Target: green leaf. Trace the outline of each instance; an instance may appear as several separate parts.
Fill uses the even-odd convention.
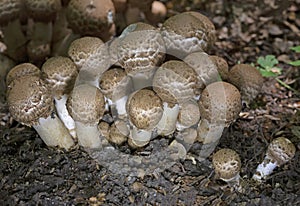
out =
[[[296,61],[289,62],[290,65],[295,66],[300,66],[300,60],[296,60]]]
[[[277,63],[278,65],[278,61],[274,55],[268,55],[264,57],[259,57],[257,61],[258,64],[262,67],[266,69],[268,69],[274,67]]]
[[[300,46],[294,46],[296,47],[291,47],[290,49],[298,53],[300,52]]]
[[[272,71],[263,69],[259,69],[260,72],[263,77],[274,77],[278,76],[278,74]]]

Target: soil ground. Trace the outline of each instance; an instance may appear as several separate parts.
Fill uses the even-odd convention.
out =
[[[273,78],[266,78],[261,92],[249,108],[244,108],[241,117],[224,132],[217,150],[221,148],[231,148],[238,152],[242,161],[241,173],[243,190],[237,191],[227,185],[221,181],[214,179],[214,172],[211,163],[211,158],[203,162],[194,163],[191,159],[179,162],[162,173],[138,178],[114,174],[99,164],[80,148],[67,152],[53,148],[48,148],[38,136],[34,130],[23,126],[12,120],[5,105],[0,108],[0,205],[142,205],[239,205],[243,206],[266,205],[300,205],[300,96],[280,84]],[[290,66],[287,62],[300,58],[296,53],[291,51],[289,47],[300,45],[300,1],[251,0],[243,1],[218,0],[214,1],[204,0],[174,0],[166,2],[169,16],[187,10],[199,11],[208,16],[216,26],[218,39],[216,44],[210,53],[224,57],[231,67],[238,62],[245,63],[255,63],[258,57],[273,54],[280,60],[279,66],[283,68],[283,74],[277,77],[300,93],[300,73],[299,68]],[[250,180],[256,167],[263,159],[267,146],[271,140],[282,135],[291,140],[295,145],[297,149],[296,155],[290,162],[279,168],[262,183],[258,184]],[[197,150],[196,146],[190,151]]]

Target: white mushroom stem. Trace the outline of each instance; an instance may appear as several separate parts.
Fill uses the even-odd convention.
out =
[[[70,115],[68,111],[66,106],[66,102],[68,98],[68,95],[64,95],[59,99],[55,97],[55,105],[57,113],[59,117],[64,124],[65,126],[69,131],[69,132],[73,138],[75,138],[77,137],[75,127],[75,122],[71,116]]]
[[[176,123],[179,112],[179,106],[180,105],[176,104],[171,108],[168,103],[164,102],[163,105],[163,113],[162,117],[157,126],[157,131],[158,135],[161,135],[166,136],[171,134],[175,131],[176,127]]]
[[[224,124],[220,124],[214,123],[215,124],[210,123],[205,119],[204,119],[200,121],[198,128],[198,140],[203,143],[202,147],[199,154],[199,159],[206,159],[215,149],[219,142],[220,137],[221,138],[224,128]]]
[[[100,136],[101,134],[96,123],[96,125],[89,125],[76,121],[75,120],[76,131],[78,139],[79,145],[80,145],[85,148],[99,148],[101,145],[101,141]]]
[[[146,130],[140,129],[139,129],[136,127],[134,125],[130,132],[130,136],[134,141],[145,142],[149,142],[151,140],[153,133],[154,132]]]
[[[275,168],[279,166],[279,165],[276,161],[272,161],[270,157],[267,154],[264,160],[261,164],[259,164],[256,170],[256,172],[253,176],[253,180],[254,179],[258,181],[259,181],[263,179],[267,176],[271,174]]]
[[[64,126],[61,120],[54,114],[54,117],[53,115],[45,119],[46,118],[41,118],[39,119],[39,123],[37,125],[33,125],[33,127],[37,132],[43,141],[49,146],[58,146],[67,149],[67,150],[71,148],[74,144],[74,142],[68,131]]]

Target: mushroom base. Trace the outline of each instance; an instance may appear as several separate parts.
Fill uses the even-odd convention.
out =
[[[255,180],[260,181],[266,177],[266,176],[270,175],[273,171],[278,165],[276,162],[272,162],[268,157],[268,155],[261,164],[259,164],[256,170],[256,172],[253,176],[252,178]]]
[[[99,130],[98,129],[97,124],[95,125],[87,125],[80,122],[75,121],[76,131],[78,139],[79,145],[85,148],[100,148],[101,146],[101,141],[100,136],[101,134]]]

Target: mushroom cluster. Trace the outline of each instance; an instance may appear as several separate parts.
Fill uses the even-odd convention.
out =
[[[126,170],[140,173],[142,168],[147,172],[152,172],[158,168],[162,169],[179,159],[184,159],[191,145],[197,141],[202,145],[197,160],[203,160],[213,153],[225,128],[229,127],[238,117],[241,110],[243,101],[248,104],[259,93],[263,80],[254,67],[243,64],[236,65],[229,70],[225,58],[207,54],[216,40],[214,25],[207,17],[197,12],[184,12],[171,17],[164,21],[159,28],[148,23],[156,24],[164,15],[160,13],[156,14],[153,9],[160,3],[151,0],[142,2],[136,1],[108,0],[88,1],[84,0],[56,1],[35,1],[25,0],[25,8],[32,10],[30,18],[31,31],[30,46],[27,51],[41,55],[47,54],[42,59],[52,53],[56,56],[43,61],[40,68],[30,63],[19,64],[9,71],[6,80],[8,89],[6,94],[10,112],[13,118],[23,124],[34,127],[47,145],[60,147],[68,150],[78,144],[90,152],[105,166],[115,165],[112,169],[118,172]],[[120,152],[118,148],[125,145],[132,154],[137,154],[153,142],[166,139],[169,146],[159,149],[148,157],[134,157]],[[127,25],[119,36],[111,39],[115,32],[115,15],[125,16]],[[144,15],[148,22],[131,23],[134,10]],[[38,17],[46,11],[38,10],[47,6],[51,7],[43,20]],[[40,39],[35,39],[39,30],[48,33]],[[60,51],[65,45],[69,45],[64,55]],[[67,35],[66,25],[73,31]],[[31,87],[30,91],[26,92],[26,87]],[[120,167],[126,162],[127,166]]]

